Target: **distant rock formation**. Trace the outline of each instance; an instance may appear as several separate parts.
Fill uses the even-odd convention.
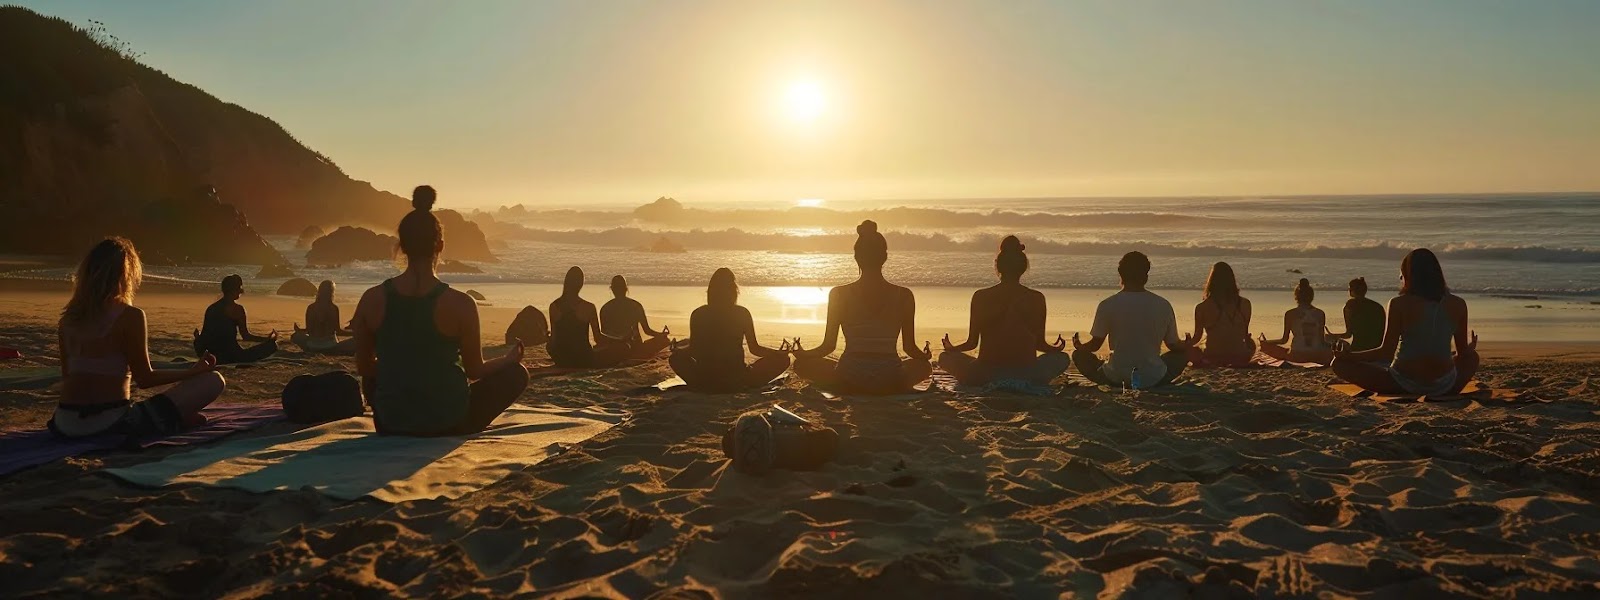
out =
[[[661,197],[651,203],[637,207],[633,212],[634,216],[641,221],[650,222],[675,222],[684,212],[686,208],[678,201],[669,197]]]
[[[296,245],[296,249],[308,249],[314,241],[326,235],[326,231],[321,227],[314,225],[310,225],[300,232]]]
[[[278,288],[276,294],[282,296],[307,297],[315,297],[318,291],[317,285],[304,278],[294,278],[286,281]]]
[[[357,261],[391,260],[395,257],[398,241],[396,237],[377,233],[365,228],[348,226],[343,226],[315,241],[307,253],[306,260],[308,267],[336,267]]]
[[[478,262],[498,262],[497,258],[493,255],[483,232],[476,223],[467,220],[463,215],[453,210],[437,210],[433,213],[439,219],[446,242],[443,259],[468,260]]]

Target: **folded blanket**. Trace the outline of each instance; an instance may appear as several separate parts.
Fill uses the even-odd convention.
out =
[[[132,439],[125,435],[112,434],[70,439],[59,438],[42,427],[34,429],[0,431],[0,476],[64,458],[90,452],[132,447],[143,448],[158,446],[181,446],[214,440],[235,432],[254,429],[285,418],[281,409],[277,404],[248,404],[220,403],[209,406],[202,412],[208,419],[205,425],[170,436]]]
[[[258,493],[276,490],[313,489],[331,497],[348,500],[368,496],[388,503],[437,498],[456,498],[489,485],[513,472],[534,465],[570,445],[590,438],[623,421],[628,415],[597,409],[537,408],[517,405],[508,409],[485,431],[470,436],[429,438],[376,435],[371,417],[354,417],[282,435],[236,440],[131,467],[107,470],[112,474],[134,484],[156,487],[182,483],[230,487]]]

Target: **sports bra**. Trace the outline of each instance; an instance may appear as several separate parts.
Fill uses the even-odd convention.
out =
[[[126,308],[124,304],[118,304],[103,315],[101,322],[90,324],[80,324],[64,329],[69,376],[85,374],[100,375],[112,377],[129,377],[130,373],[127,359],[120,351],[116,350],[109,337],[114,324]],[[110,350],[104,354],[89,356],[83,353],[85,342],[97,341]]]

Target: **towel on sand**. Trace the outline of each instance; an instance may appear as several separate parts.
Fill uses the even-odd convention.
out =
[[[1329,385],[1331,389],[1352,397],[1369,399],[1388,402],[1443,402],[1467,399],[1511,403],[1528,401],[1523,395],[1511,390],[1498,390],[1492,389],[1476,380],[1471,380],[1459,394],[1436,396],[1424,396],[1416,394],[1380,395],[1350,383],[1337,383]]]
[[[0,431],[0,476],[64,458],[94,451],[112,450],[127,447],[146,448],[156,446],[179,446],[199,443],[216,439],[234,432],[250,430],[285,418],[281,408],[275,404],[248,404],[218,403],[207,407],[202,413],[209,419],[203,426],[164,437],[130,439],[127,435],[109,434],[73,439],[61,439],[42,427],[36,429]]]
[[[469,436],[427,438],[377,435],[370,417],[354,417],[286,434],[237,440],[168,457],[160,461],[107,471],[133,484],[155,487],[184,483],[230,487],[258,493],[276,490],[313,489],[334,498],[349,500],[367,496],[390,503],[437,498],[457,498],[498,481],[515,470],[531,466],[559,451],[560,446],[584,441],[623,421],[628,414],[592,409],[539,408],[513,405],[483,432]]]

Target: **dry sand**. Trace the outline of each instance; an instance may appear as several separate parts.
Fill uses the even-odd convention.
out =
[[[462,594],[644,597],[903,596],[909,597],[1202,596],[1556,596],[1597,597],[1600,588],[1600,347],[1485,344],[1484,382],[1550,401],[1527,404],[1383,404],[1349,398],[1326,389],[1328,372],[1287,369],[1195,371],[1173,392],[1127,395],[1074,386],[1055,398],[940,393],[880,399],[827,399],[798,380],[769,395],[632,394],[668,376],[664,360],[627,369],[536,379],[522,402],[566,406],[596,405],[633,411],[634,419],[559,456],[458,500],[407,503],[337,502],[310,491],[255,494],[212,488],[138,489],[96,472],[103,467],[151,461],[179,449],[93,455],[55,463],[0,478],[0,596],[452,596]],[[748,476],[730,470],[717,445],[722,429],[741,410],[775,400],[837,428],[848,438],[837,461],[819,471]],[[12,284],[0,288],[0,346],[20,347],[28,357],[1,366],[50,365],[60,289]],[[292,350],[261,366],[226,369],[232,401],[273,402],[288,376],[349,366]],[[150,291],[138,299],[152,317],[155,352],[180,356],[208,294]],[[54,401],[51,390],[0,390],[0,424],[41,423]],[[245,300],[254,321],[283,330],[301,315],[304,300],[254,297]],[[511,309],[485,309],[485,332],[502,331]]]

